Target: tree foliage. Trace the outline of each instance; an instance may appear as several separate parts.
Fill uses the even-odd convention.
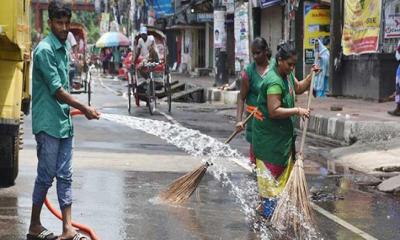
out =
[[[88,37],[87,41],[90,45],[90,43],[94,43],[99,39],[100,35],[99,31],[100,19],[100,14],[93,12],[80,11],[78,12],[74,12],[72,16],[72,22],[75,22],[83,24],[86,28],[87,32],[87,37]]]
[[[98,14],[94,12],[80,11],[75,11],[77,12],[73,12],[71,22],[76,22],[81,24],[84,25],[87,31],[87,40],[88,44],[93,43],[94,43],[99,39],[100,35],[99,31],[100,19],[100,14]],[[43,30],[42,35],[46,37],[50,30],[47,23],[48,16],[48,12],[47,11],[43,11]],[[32,28],[31,34],[32,38],[35,42],[36,36],[38,32],[37,29]],[[36,12],[32,11],[31,20],[31,25],[34,26],[35,13]]]

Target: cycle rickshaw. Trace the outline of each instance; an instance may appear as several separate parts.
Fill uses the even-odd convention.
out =
[[[171,77],[167,63],[167,44],[165,33],[153,28],[148,28],[148,35],[153,35],[159,55],[159,62],[149,62],[139,65],[133,58],[134,54],[131,55],[131,62],[130,66],[124,66],[131,70],[128,72],[128,112],[131,113],[133,99],[138,108],[140,105],[140,101],[144,101],[148,107],[150,114],[153,115],[156,109],[157,99],[160,98],[166,97],[168,108],[168,112],[171,112]],[[139,72],[139,69],[144,67],[149,74],[147,79],[143,78]],[[140,35],[136,35],[134,43],[134,52],[135,52]]]
[[[70,83],[71,85],[70,90],[71,94],[76,94],[87,93],[88,97],[88,105],[91,106],[91,95],[92,91],[91,86],[91,73],[89,70],[86,59],[86,53],[87,35],[85,27],[81,24],[77,23],[70,23],[70,31],[73,35],[76,41],[76,46],[72,49],[73,53],[72,54],[75,61],[71,61],[70,70]],[[74,86],[78,86],[78,89],[74,89],[73,85]]]

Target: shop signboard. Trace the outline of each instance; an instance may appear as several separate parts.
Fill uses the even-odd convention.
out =
[[[342,39],[343,53],[345,55],[354,55],[368,53],[374,53],[378,51],[381,17],[381,0],[345,0],[344,11],[344,23]]]
[[[315,42],[319,39],[321,39],[325,46],[329,47],[330,25],[330,10],[329,6],[317,3],[306,2],[304,5],[304,55],[306,64],[314,64],[314,54]]]
[[[213,13],[197,13],[196,18],[197,22],[213,22],[214,18],[214,17]]]
[[[153,7],[157,18],[168,16],[170,16],[174,14],[173,2],[170,0],[153,0]]]
[[[265,8],[277,5],[282,4],[282,0],[260,0],[260,6],[261,8]]]

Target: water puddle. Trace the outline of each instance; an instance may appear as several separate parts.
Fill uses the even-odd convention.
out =
[[[107,114],[103,113],[101,118],[125,125],[131,128],[143,131],[149,134],[159,137],[169,143],[183,150],[190,155],[201,158],[203,162],[213,163],[208,169],[208,173],[212,174],[223,186],[229,189],[229,193],[235,197],[237,202],[240,206],[241,211],[245,214],[247,222],[251,223],[254,230],[259,231],[261,239],[273,239],[272,233],[269,227],[262,221],[257,221],[258,217],[255,210],[259,202],[257,183],[254,178],[240,179],[239,183],[228,173],[225,167],[228,161],[234,162],[246,168],[251,171],[251,169],[248,165],[248,159],[246,158],[236,150],[221,142],[196,130],[189,129],[182,126],[161,121],[113,114]],[[305,239],[316,239],[315,231],[310,229],[310,234]],[[264,177],[272,178],[269,175]],[[156,203],[158,201],[150,200]]]

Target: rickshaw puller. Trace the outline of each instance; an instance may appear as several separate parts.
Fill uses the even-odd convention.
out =
[[[140,29],[140,36],[135,53],[136,58],[135,59],[135,65],[136,65],[139,72],[145,79],[149,79],[149,70],[147,66],[146,68],[146,63],[154,63],[159,62],[159,56],[154,36],[150,35],[147,34],[147,29],[145,26],[141,26]]]

